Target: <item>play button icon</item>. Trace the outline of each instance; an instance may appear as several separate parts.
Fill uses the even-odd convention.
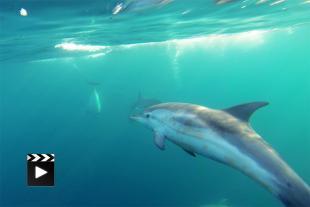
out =
[[[27,157],[27,182],[29,186],[54,186],[54,173],[55,155],[53,154],[28,154]]]
[[[35,166],[35,179],[37,179],[48,173],[48,172],[39,167]]]

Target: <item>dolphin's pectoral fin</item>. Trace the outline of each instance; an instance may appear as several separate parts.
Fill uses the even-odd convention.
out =
[[[248,122],[252,114],[258,109],[264,106],[268,105],[268,102],[251,102],[253,103],[248,103],[239,105],[223,110],[224,111],[225,111],[239,119],[243,121]]]
[[[194,157],[196,157],[196,154],[191,151],[190,151],[186,149],[182,148],[182,149],[190,155]]]
[[[157,132],[155,132],[154,137],[154,142],[157,147],[161,150],[164,150],[165,149],[165,145],[164,140],[165,142],[165,136]]]

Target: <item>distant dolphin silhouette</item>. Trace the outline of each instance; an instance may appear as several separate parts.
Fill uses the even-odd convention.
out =
[[[97,114],[101,113],[102,108],[101,103],[101,98],[99,94],[97,89],[95,88],[94,88],[91,93],[89,99],[89,106],[88,111]]]
[[[131,118],[151,128],[154,132],[154,141],[156,146],[161,150],[165,149],[165,140],[169,140],[183,149],[189,154],[193,156],[197,154],[207,157],[230,166],[240,171],[259,182],[280,200],[286,207],[310,207],[310,191],[309,187],[280,157],[254,130],[249,123],[250,116],[258,109],[268,104],[265,102],[255,102],[236,106],[223,110],[217,110],[197,105],[184,103],[164,103],[152,106],[148,108],[141,114]]]
[[[146,98],[141,95],[141,93],[139,93],[136,101],[132,104],[131,109],[131,113],[134,114],[143,112],[145,109],[153,105],[155,105],[160,103],[162,102],[157,99],[153,98]]]
[[[100,95],[98,88],[100,86],[100,82],[94,81],[87,81],[88,85],[89,85],[93,88],[89,98],[89,111],[91,112],[95,112],[97,114],[101,113],[102,106],[101,105],[102,97]]]

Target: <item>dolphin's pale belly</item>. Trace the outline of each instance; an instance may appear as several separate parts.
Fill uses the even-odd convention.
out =
[[[271,190],[275,191],[275,186],[269,186],[275,182],[274,176],[260,166],[257,162],[247,155],[238,150],[237,148],[226,141],[221,137],[217,134],[209,130],[204,129],[198,132],[192,133],[184,133],[184,131],[175,130],[167,127],[165,134],[168,140],[176,144],[182,148],[201,155],[219,162],[224,163],[237,169],[238,169],[245,174],[257,180],[265,186]],[[193,135],[196,133],[200,135],[197,136]]]

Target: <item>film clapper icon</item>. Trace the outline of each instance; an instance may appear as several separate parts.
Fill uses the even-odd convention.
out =
[[[55,155],[53,154],[28,154],[27,157],[27,175],[28,186],[54,186],[54,171]]]

